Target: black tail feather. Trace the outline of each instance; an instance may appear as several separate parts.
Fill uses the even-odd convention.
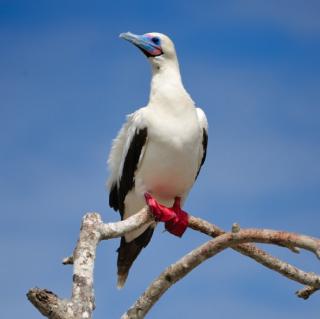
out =
[[[118,253],[118,258],[117,262],[118,270],[118,288],[122,288],[124,285],[130,269],[133,263],[143,248],[147,246],[151,239],[154,230],[154,226],[149,226],[142,234],[130,242],[128,244],[123,236],[121,239],[120,246],[117,251]]]

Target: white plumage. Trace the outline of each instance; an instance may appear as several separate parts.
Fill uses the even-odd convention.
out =
[[[148,192],[161,204],[171,208],[176,197],[180,197],[184,201],[195,180],[204,159],[206,150],[208,124],[205,114],[200,108],[196,108],[194,102],[184,88],[181,80],[178,62],[173,43],[167,36],[157,33],[150,33],[143,36],[148,39],[156,38],[160,40],[162,53],[156,56],[149,56],[152,68],[152,76],[150,98],[147,106],[139,109],[128,117],[126,122],[113,142],[108,161],[108,165],[111,173],[108,183],[110,191],[114,186],[117,190],[117,201],[121,200],[121,180],[133,176],[132,188],[124,193],[123,218],[126,218],[136,213],[147,204],[143,195]],[[133,152],[137,133],[137,132],[147,132],[142,147],[139,143],[140,153],[136,157],[137,163],[128,165],[128,152]],[[146,231],[150,224],[140,229],[125,235],[125,242],[129,243]],[[126,176],[129,167],[134,170],[133,175]],[[126,278],[118,283],[121,287]],[[144,52],[145,47],[141,47]],[[137,43],[133,43],[140,47]]]

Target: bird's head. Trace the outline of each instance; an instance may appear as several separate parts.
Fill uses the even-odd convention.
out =
[[[121,33],[120,37],[132,43],[140,49],[148,58],[153,66],[161,67],[162,64],[172,61],[176,62],[177,59],[176,56],[175,48],[173,43],[169,37],[163,34],[154,32],[141,35],[137,35],[130,32],[125,33]]]

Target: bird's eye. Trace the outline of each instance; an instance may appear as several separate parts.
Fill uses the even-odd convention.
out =
[[[151,40],[154,44],[159,45],[160,43],[160,39],[157,37],[153,37]]]

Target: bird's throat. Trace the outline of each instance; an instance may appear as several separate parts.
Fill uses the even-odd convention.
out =
[[[153,70],[152,75],[150,93],[150,98],[149,103],[152,104],[158,101],[162,101],[170,104],[175,103],[185,97],[190,97],[185,90],[182,82],[178,65],[172,64],[174,65],[163,65],[153,66]]]

